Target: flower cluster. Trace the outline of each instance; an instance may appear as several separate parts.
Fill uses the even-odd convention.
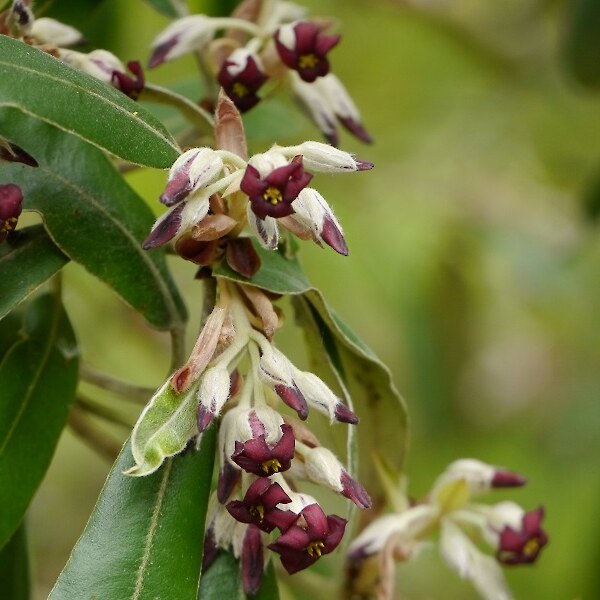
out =
[[[297,146],[283,147],[275,146],[265,153],[254,155],[247,161],[228,151],[208,148],[192,148],[181,155],[171,168],[166,187],[160,197],[161,202],[170,207],[169,211],[159,218],[144,244],[144,248],[151,249],[174,240],[178,254],[203,266],[210,266],[224,251],[231,268],[248,276],[254,274],[237,261],[236,245],[239,233],[247,223],[262,246],[269,249],[275,249],[279,242],[279,224],[301,239],[311,239],[320,244],[325,243],[341,254],[346,255],[348,251],[341,226],[326,201],[316,189],[307,187],[313,176],[307,169],[316,172],[340,173],[362,171],[372,168],[372,164],[356,159],[350,154],[322,143],[309,141]],[[246,245],[243,249],[253,250]]]
[[[14,0],[10,8],[5,14],[4,19],[0,16],[0,32],[9,34],[26,42],[56,57],[62,61],[104,82],[113,86],[132,98],[137,99],[145,84],[144,75],[139,61],[129,61],[127,67],[134,77],[128,74],[126,68],[118,57],[106,50],[100,49],[85,53],[69,49],[67,47],[80,45],[85,42],[82,34],[74,28],[51,18],[35,18],[31,9],[23,0]]]
[[[338,144],[337,122],[360,140],[370,143],[371,137],[363,126],[359,112],[342,83],[330,71],[329,52],[340,42],[341,36],[328,34],[329,23],[307,19],[304,8],[287,1],[258,2],[248,0],[242,2],[229,18],[212,18],[205,15],[186,16],[171,23],[153,42],[149,66],[153,67],[198,50],[213,69],[216,79],[241,112],[251,109],[260,101],[258,92],[268,80],[286,80],[329,142],[334,145]],[[216,33],[225,30],[224,37],[216,37]]]
[[[414,556],[434,532],[439,532],[439,544],[441,553],[446,562],[462,576],[470,579],[485,600],[512,599],[498,563],[513,565],[533,563],[549,540],[541,525],[543,508],[528,512],[513,502],[507,501],[492,505],[472,502],[473,497],[492,489],[518,487],[526,484],[526,479],[518,474],[491,466],[473,459],[462,459],[450,464],[434,485],[429,495],[423,502],[410,505],[404,497],[400,500],[398,512],[380,517],[370,524],[352,543],[348,552],[348,559],[355,569],[369,557],[378,557],[380,597],[392,598],[394,574],[390,567],[394,560],[407,560]],[[481,539],[495,552],[495,559],[482,552],[474,542],[473,537]]]

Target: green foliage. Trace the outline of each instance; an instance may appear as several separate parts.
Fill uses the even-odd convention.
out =
[[[600,62],[598,58],[600,54],[600,4],[595,0],[575,0],[570,8],[571,16],[565,33],[564,48],[564,57],[572,73],[580,83],[597,89],[600,85]]]
[[[14,39],[0,35],[0,77],[3,82],[0,92],[0,108],[15,108],[32,120],[51,124],[123,159],[138,164],[158,168],[168,168],[180,153],[177,145],[161,123],[136,103],[120,92],[88,75],[66,65],[43,52]],[[3,109],[0,113],[0,133],[4,133],[3,121],[8,117]],[[77,109],[73,110],[75,101]]]
[[[143,476],[153,473],[161,466],[166,458],[181,452],[193,435],[197,433],[196,417],[198,402],[196,393],[197,389],[193,386],[182,394],[177,394],[168,381],[159,389],[146,406],[132,433],[132,454],[135,460],[136,464],[127,471],[127,475]]]
[[[145,0],[148,4],[152,6],[154,9],[168,17],[173,18],[177,18],[178,14],[177,10],[171,0]]]
[[[62,268],[69,260],[55,245],[42,226],[35,226],[20,230],[18,236],[12,237],[4,244],[0,245],[0,279],[3,283],[3,291],[0,297],[0,319]]]
[[[31,499],[40,484],[52,457],[59,437],[67,419],[69,408],[74,398],[78,374],[78,353],[75,337],[59,297],[46,294],[35,299],[24,311],[21,328],[13,330],[13,338],[0,364],[0,479],[3,483],[0,487],[0,547],[9,539],[18,526]]]
[[[157,598],[176,598],[180,600],[196,600],[201,561],[205,518],[213,466],[215,431],[213,427],[204,434],[202,452],[190,447],[181,455],[167,461],[160,470],[146,477],[134,478],[122,474],[133,462],[129,441],[125,446],[111,472],[88,524],[50,596],[50,600],[80,600],[84,598],[130,598],[134,600],[153,600]]]
[[[27,546],[27,539],[25,523],[22,523],[6,545],[0,551],[0,581],[2,581],[3,597],[9,600],[30,600],[31,596],[30,570],[29,563],[29,554]]]
[[[112,288],[154,326],[160,329],[169,329],[180,325],[186,317],[185,308],[167,269],[163,251],[144,252],[140,246],[154,222],[153,214],[144,202],[125,182],[102,152],[78,138],[64,134],[61,130],[27,117],[14,109],[1,109],[0,114],[0,131],[10,139],[26,148],[38,161],[40,166],[34,169],[14,163],[5,168],[11,180],[22,188],[25,199],[25,208],[40,212],[47,228],[56,245],[70,258],[79,263]]]

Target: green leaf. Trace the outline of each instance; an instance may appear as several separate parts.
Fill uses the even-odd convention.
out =
[[[69,407],[74,398],[78,377],[77,347],[74,334],[58,297],[44,294],[26,307],[21,332],[15,330],[15,339],[20,338],[5,355],[0,365],[0,479],[0,547],[8,540],[19,524],[49,464],[68,415]]]
[[[309,347],[320,345],[320,352],[325,354],[326,360],[319,356],[314,357],[313,367],[321,376],[326,375],[325,371],[332,368],[342,381],[343,387],[342,392],[346,391],[352,401],[352,409],[362,419],[355,430],[358,441],[358,478],[370,493],[376,506],[378,499],[384,497],[385,492],[373,466],[373,459],[378,456],[385,457],[388,463],[400,471],[405,457],[408,438],[408,421],[406,405],[393,383],[389,370],[376,356],[328,306],[318,290],[312,289],[295,300],[295,307]],[[350,447],[350,462],[357,449]]]
[[[34,169],[14,162],[3,167],[7,179],[21,187],[25,198],[24,208],[41,212],[47,230],[55,243],[64,253],[114,289],[121,297],[158,329],[169,329],[180,325],[186,317],[184,304],[167,269],[164,252],[160,250],[149,252],[142,250],[141,244],[153,225],[154,217],[148,206],[126,183],[103,153],[76,137],[66,135],[60,130],[24,116],[16,110],[0,109],[0,129],[7,138],[25,149],[36,158],[40,166]]]
[[[69,260],[55,245],[42,226],[38,225],[20,230],[16,236],[10,238],[4,243],[0,245],[0,279],[3,283],[0,299],[0,320],[15,306],[27,297],[63,267]]]
[[[176,143],[160,122],[141,106],[117,90],[84,73],[64,64],[51,56],[24,43],[5,36],[0,36],[0,107],[14,108],[30,118],[53,125],[121,158],[134,163],[157,168],[169,168],[180,153]],[[4,130],[0,119],[0,133]]]
[[[245,596],[242,588],[242,584],[238,561],[231,552],[222,551],[206,571],[202,573],[198,596],[198,600],[244,600]]]
[[[261,266],[258,272],[251,278],[245,278],[231,269],[224,261],[214,269],[214,274],[231,280],[252,285],[271,292],[282,294],[300,294],[312,289],[297,260],[286,258],[280,250],[274,251],[263,249],[253,238],[252,242],[261,259]]]
[[[171,0],[145,0],[147,4],[151,5],[154,9],[166,16],[172,18],[177,18],[179,15]]]
[[[201,576],[198,600],[246,600],[279,600],[279,595],[273,560],[270,560],[265,569],[260,588],[256,595],[246,596],[243,590],[239,564],[233,554],[222,550],[211,565]]]
[[[580,83],[592,87],[600,87],[600,3],[596,0],[575,0],[570,8],[571,15],[565,31],[565,37],[563,47],[563,53],[568,67]]]
[[[2,591],[3,597],[7,600],[30,600],[31,594],[29,560],[25,524],[22,523],[10,540],[0,552],[0,581],[2,581]]]
[[[171,385],[169,378],[152,398],[140,416],[134,428],[131,439],[132,453],[136,464],[127,471],[127,475],[140,476],[145,476],[154,472],[161,466],[165,459],[182,451],[193,436],[198,434],[196,419],[198,403],[196,396],[197,386],[192,388],[181,394],[177,394]]]
[[[0,319],[0,365],[6,355],[11,349],[15,345],[22,341],[22,337],[20,333],[22,321],[22,313],[18,310],[16,310]]]
[[[200,452],[190,448],[180,455],[168,460],[160,470],[149,476],[141,478],[128,477],[122,473],[133,461],[129,441],[125,445],[110,474],[84,532],[75,547],[68,562],[50,595],[49,600],[79,600],[96,598],[100,600],[149,600],[173,598],[179,600],[196,600],[203,544],[204,526],[213,468],[215,440],[215,428],[210,428],[204,435]]]

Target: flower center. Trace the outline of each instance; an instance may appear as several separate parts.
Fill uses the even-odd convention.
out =
[[[268,475],[278,472],[281,467],[281,464],[279,460],[275,458],[272,458],[261,463],[262,470]]]
[[[253,517],[257,519],[261,522],[264,520],[265,512],[265,508],[261,505],[255,505],[257,506],[252,506],[249,508],[249,512],[252,516]]]
[[[321,557],[324,546],[324,542],[320,541],[316,541],[308,543],[310,544],[306,547],[306,551],[310,557],[317,557],[317,558]]]
[[[242,98],[248,95],[249,91],[247,87],[247,86],[240,82],[235,82],[232,87],[233,92],[238,98]]]
[[[9,217],[8,219],[4,220],[4,222],[0,219],[1,224],[0,228],[0,232],[8,232],[12,230],[16,226],[18,219],[19,218],[13,217]]]
[[[313,53],[308,54],[300,55],[298,62],[299,68],[306,69],[315,68],[319,62],[319,58]]]
[[[528,557],[536,555],[539,550],[539,544],[538,540],[534,538],[527,541],[523,548],[523,554]]]
[[[280,203],[283,200],[281,191],[277,187],[270,186],[264,191],[263,196],[264,200],[273,205]]]

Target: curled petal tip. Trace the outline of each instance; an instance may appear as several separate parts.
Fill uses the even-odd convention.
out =
[[[352,411],[342,403],[338,403],[335,407],[334,412],[335,417],[338,421],[347,423],[352,424],[359,424],[359,417]]]
[[[356,162],[358,172],[359,171],[363,171],[370,170],[374,168],[374,164],[370,162],[356,159],[358,160],[354,161]]]
[[[325,216],[321,236],[322,240],[326,242],[330,247],[340,254],[346,256],[349,254],[349,250],[342,233],[330,217]]]
[[[527,482],[527,478],[517,473],[509,471],[496,471],[492,479],[491,484],[491,488],[500,488],[519,487],[524,486]]]

